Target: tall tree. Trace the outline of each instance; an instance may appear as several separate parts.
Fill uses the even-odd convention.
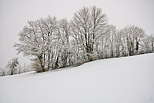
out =
[[[96,41],[104,34],[108,32],[108,30],[106,30],[107,22],[107,18],[105,14],[103,14],[100,8],[96,8],[94,5],[92,8],[85,8],[85,7],[81,9],[81,10],[74,14],[74,17],[72,23],[73,34],[76,36],[74,36],[77,41],[78,39],[78,43],[83,45],[82,46],[82,47],[88,58],[88,60],[92,60],[91,59],[90,55],[94,53],[94,49],[95,41]]]
[[[41,70],[44,71],[45,71],[45,66],[47,66],[47,70],[50,68],[51,58],[51,49],[53,45],[52,45],[56,38],[56,36],[55,36],[57,32],[56,31],[56,26],[57,22],[55,16],[54,18],[50,17],[49,17],[45,19],[41,19],[34,21],[32,21],[28,22],[28,26],[25,26],[23,30],[19,33],[19,37],[20,43],[16,43],[15,46],[16,48],[17,46],[17,50],[19,53],[22,52],[27,56],[32,56],[34,58],[33,61],[40,66]],[[47,61],[47,65],[46,64]]]
[[[128,55],[131,55],[138,54],[139,47],[140,43],[142,40],[145,34],[144,30],[136,26],[132,25],[133,26],[128,26],[123,29],[122,32],[124,36],[124,40],[126,41],[126,46],[128,53]]]

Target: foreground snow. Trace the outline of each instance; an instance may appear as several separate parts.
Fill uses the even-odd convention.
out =
[[[120,58],[111,59],[103,60],[99,60],[81,65],[81,66],[70,69],[65,69],[58,71],[54,71],[43,73],[13,76],[3,77],[0,78],[0,103],[154,103],[154,54],[146,54],[144,55],[136,56]]]

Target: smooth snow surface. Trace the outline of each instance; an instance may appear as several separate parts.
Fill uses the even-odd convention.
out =
[[[50,72],[24,75],[0,77],[0,103],[154,103],[154,54],[147,54],[143,55],[129,57],[117,58],[113,59],[99,60],[92,62],[84,64],[78,67],[70,68],[57,71],[52,71]]]

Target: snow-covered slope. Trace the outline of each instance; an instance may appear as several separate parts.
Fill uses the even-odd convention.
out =
[[[33,74],[3,77],[0,78],[0,103],[154,103],[154,54],[146,54],[144,55],[136,56],[119,58],[103,60],[99,60],[84,64],[78,67],[71,68],[65,69],[58,71],[52,71],[50,72]]]

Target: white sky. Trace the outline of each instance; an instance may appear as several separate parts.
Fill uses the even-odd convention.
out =
[[[103,13],[107,14],[110,23],[114,25],[119,29],[120,29],[128,25],[134,24],[144,29],[148,35],[153,33],[154,35],[154,21],[153,23],[154,15],[154,0],[0,0],[0,67],[2,67],[6,66],[8,61],[12,58],[15,57],[19,57],[19,60],[23,62],[27,63],[27,59],[21,55],[17,55],[15,49],[13,46],[15,42],[18,42],[18,33],[22,30],[23,26],[27,25],[27,21],[35,20],[41,17],[46,17],[49,15],[58,17],[59,19],[64,18],[68,19],[70,20],[73,16],[73,14],[84,6],[89,7],[95,5],[98,7],[102,8],[103,12]]]

